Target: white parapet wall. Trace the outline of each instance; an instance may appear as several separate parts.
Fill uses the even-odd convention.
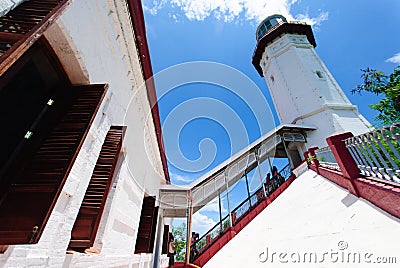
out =
[[[222,267],[330,267],[397,267],[400,260],[400,255],[396,246],[400,238],[400,220],[390,215],[363,199],[355,197],[342,188],[317,174],[309,169],[293,182],[287,189],[231,240],[203,267],[207,268]]]

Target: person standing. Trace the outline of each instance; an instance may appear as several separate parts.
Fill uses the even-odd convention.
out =
[[[268,172],[265,183],[265,187],[267,195],[270,195],[272,191],[271,182],[271,174],[269,173]]]
[[[174,267],[174,261],[175,249],[174,238],[171,234],[170,236],[168,246],[168,252],[169,262],[169,266],[167,267],[172,268]]]
[[[276,166],[273,166],[272,171],[272,179],[274,186],[274,190],[278,188],[280,185],[279,176],[278,176],[279,174]]]
[[[197,248],[196,242],[197,242],[199,238],[199,234],[194,232],[192,232],[191,242],[190,249],[190,263],[192,263],[198,252],[196,246]]]

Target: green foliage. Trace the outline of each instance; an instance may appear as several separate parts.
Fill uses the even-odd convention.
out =
[[[384,163],[380,163],[382,162],[379,158],[375,150],[377,150],[384,160],[387,166],[391,169],[396,170],[395,166],[391,163],[390,159],[398,166],[400,166],[400,159],[397,158],[391,147],[389,147],[389,143],[391,143],[397,153],[400,153],[400,147],[399,143],[395,140],[393,139],[385,140],[382,134],[378,133],[377,135],[379,139],[381,144],[385,151],[383,151],[381,147],[376,142],[372,143],[374,144],[374,148],[370,145],[369,144],[370,151],[372,151],[375,157],[382,167],[384,166]]]
[[[352,91],[353,95],[355,93],[370,92],[383,97],[377,104],[372,104],[368,105],[373,109],[376,110],[380,113],[376,118],[378,122],[382,125],[390,125],[396,122],[400,122],[400,65],[394,69],[394,71],[388,76],[383,72],[379,71],[369,68],[362,70],[363,74],[360,76],[363,80],[363,84],[359,85],[354,89]]]
[[[223,229],[224,229],[230,226],[230,219],[229,218],[223,222]]]
[[[307,161],[307,162],[311,164],[315,164],[314,160],[316,160],[320,161],[320,159],[318,157],[314,156],[315,157],[311,156],[308,156]]]
[[[175,249],[176,253],[175,258],[177,261],[184,261],[185,257],[186,245],[186,224],[184,221],[182,224],[175,228],[173,225],[172,229],[172,233],[174,237],[175,245]]]
[[[204,247],[206,246],[206,239],[205,237],[203,238],[202,239],[197,241],[197,247],[196,245],[197,250],[199,250]]]
[[[383,134],[380,132],[374,132],[374,137],[370,136],[365,136],[358,140],[357,151],[357,155],[363,159],[363,164],[374,167],[383,168],[387,171],[387,169],[392,169],[392,172],[398,169],[400,165],[400,159],[397,158],[396,153],[399,154],[400,152],[400,144],[391,135],[387,133]],[[398,133],[398,128],[393,132]]]

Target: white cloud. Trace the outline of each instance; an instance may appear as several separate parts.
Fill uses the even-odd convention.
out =
[[[163,7],[166,2],[165,0],[161,1],[153,1],[152,4],[154,6],[150,7],[146,4],[143,4],[143,9],[147,12],[149,12],[152,16],[157,15],[159,9],[163,8]]]
[[[219,204],[218,197],[210,202],[202,208],[201,209],[202,212],[207,212],[205,211],[211,212],[215,212],[219,213]],[[221,212],[226,214],[227,210],[223,205],[223,202],[221,202]]]
[[[400,64],[400,53],[398,53],[396,54],[390,58],[386,59],[386,62],[397,63],[395,64]]]
[[[293,16],[290,11],[292,5],[302,0],[169,0],[154,0],[152,3],[153,7],[149,8],[145,3],[146,10],[153,15],[158,13],[156,11],[162,8],[169,3],[171,7],[179,9],[189,20],[198,20],[200,21],[212,16],[218,19],[227,22],[235,21],[241,14],[247,20],[252,20],[258,23],[270,15],[277,14],[284,15],[288,20],[299,19],[303,20],[312,25],[317,25],[321,22],[328,19],[328,12],[321,12],[317,17],[313,18],[306,14],[300,14]]]
[[[299,21],[301,21],[305,22],[310,25],[320,25],[321,22],[328,20],[328,12],[321,12],[317,17],[313,18],[309,17],[309,15],[307,14],[301,14],[297,15],[295,19]]]
[[[193,213],[192,222],[192,231],[196,232],[200,234],[200,238],[203,235],[215,225],[216,225],[217,222],[205,215],[198,212],[197,211],[194,215]]]
[[[179,21],[177,15],[175,14],[171,14],[170,12],[169,17],[173,19],[174,19],[175,22],[178,22]]]
[[[178,174],[172,173],[170,174],[171,180],[171,181],[176,182],[190,183],[194,180],[193,179],[187,176],[180,175]]]

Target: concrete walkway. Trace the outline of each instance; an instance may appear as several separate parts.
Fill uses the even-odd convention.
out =
[[[371,204],[365,200],[357,198],[341,188],[312,171],[307,171],[294,181],[291,186],[227,244],[204,266],[205,268],[218,267],[288,267],[400,267],[400,220],[395,218]],[[394,264],[382,264],[382,262],[395,262]]]

